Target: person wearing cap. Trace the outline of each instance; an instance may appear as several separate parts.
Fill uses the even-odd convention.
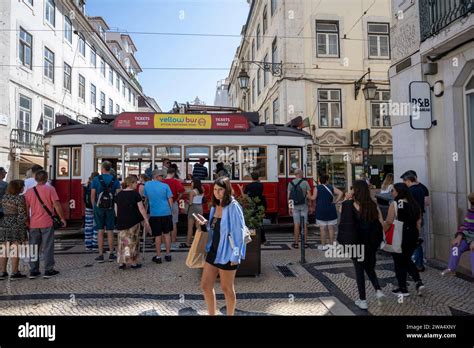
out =
[[[1,201],[6,192],[8,184],[5,180],[4,182],[4,180],[7,174],[6,170],[2,167],[0,167],[0,201]],[[3,208],[0,204],[0,218],[2,218],[4,213],[3,212]]]
[[[161,254],[161,250],[162,236],[164,236],[166,248],[165,260],[171,263],[171,238],[170,233],[173,229],[172,211],[173,201],[173,194],[169,186],[163,182],[163,177],[166,175],[163,170],[153,170],[153,180],[146,183],[144,189],[144,195],[149,203],[150,209],[150,218],[149,222],[151,227],[152,235],[155,239],[156,255],[152,259],[153,262],[160,264],[162,263]]]
[[[420,237],[418,241],[418,245],[414,252],[413,256],[414,262],[419,272],[423,272],[425,270],[424,263],[423,249],[422,245],[423,241],[424,219],[424,214],[426,210],[426,206],[429,205],[429,191],[427,187],[418,181],[417,173],[413,170],[408,170],[400,177],[403,181],[408,187],[411,194],[421,209],[422,219],[420,233]]]
[[[301,221],[302,219],[301,215],[303,215],[304,229],[305,238],[304,243],[304,247],[307,248],[310,246],[307,244],[308,224],[308,200],[310,197],[311,190],[310,186],[307,181],[303,178],[304,174],[301,169],[297,169],[294,173],[295,173],[295,178],[288,186],[288,200],[290,208],[289,209],[289,214],[293,216],[294,226],[294,242],[291,246],[297,250],[299,246],[298,243],[300,232]],[[304,197],[304,203],[294,202],[292,197],[296,194],[298,190],[302,190]]]
[[[200,158],[198,164],[197,162],[194,166],[192,175],[193,179],[206,180],[208,179],[208,169],[203,165],[206,163],[206,159],[204,158]]]

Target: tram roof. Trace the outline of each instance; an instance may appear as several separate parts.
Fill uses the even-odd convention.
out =
[[[92,135],[99,135],[103,134],[110,135],[143,135],[147,134],[166,135],[172,134],[181,135],[227,135],[250,136],[278,136],[303,137],[307,139],[311,139],[311,135],[307,132],[299,129],[283,125],[261,124],[263,125],[251,125],[248,131],[224,130],[205,130],[196,129],[192,130],[178,129],[174,130],[166,129],[115,129],[113,123],[107,124],[84,124],[60,126],[52,130],[45,134],[45,138],[57,135],[71,135],[75,134]]]

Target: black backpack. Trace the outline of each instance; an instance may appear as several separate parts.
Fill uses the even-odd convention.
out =
[[[102,186],[104,190],[99,194],[97,204],[98,208],[105,209],[113,209],[114,207],[114,194],[112,190],[115,180],[113,177],[111,181],[107,186],[104,180],[102,175],[101,174],[98,178],[98,179]]]
[[[301,179],[297,184],[294,184],[294,182],[289,182],[292,187],[292,188],[290,192],[290,198],[293,202],[294,205],[301,205],[306,203],[306,194],[305,194],[300,186],[304,180],[305,179]]]

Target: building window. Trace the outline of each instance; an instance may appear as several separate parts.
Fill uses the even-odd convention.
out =
[[[96,106],[96,86],[93,84],[91,84],[90,95],[90,101],[92,106],[93,106],[95,112]]]
[[[266,108],[264,112],[264,122],[267,123],[269,122],[269,108]]]
[[[390,116],[388,113],[389,109],[390,91],[377,91],[374,99],[371,103],[371,111],[372,127],[378,128],[389,127],[391,126],[390,120]]]
[[[120,114],[120,106],[117,104],[116,103],[115,110],[115,111],[117,115]]]
[[[67,65],[69,64],[64,63],[64,81],[63,85],[64,89],[71,93],[71,86],[72,70],[71,66]]]
[[[112,67],[110,65],[109,68],[109,82],[113,87],[114,79],[114,72]]]
[[[120,77],[118,73],[116,73],[116,87],[118,92],[120,93]]]
[[[22,65],[28,67],[30,70],[32,67],[32,36],[22,28],[20,28],[19,47],[19,54],[20,60]]]
[[[79,75],[79,98],[83,101],[85,102],[85,77],[81,75]]]
[[[269,76],[269,72],[268,70],[264,70],[264,74],[263,78],[264,78],[263,85],[265,88],[268,83]],[[264,58],[264,63],[268,63],[268,53],[267,53]]]
[[[319,89],[318,92],[319,123],[320,127],[342,128],[341,115],[341,90],[327,90]]]
[[[280,124],[279,106],[279,100],[277,97],[273,102],[273,123],[276,124]]]
[[[90,62],[92,66],[96,68],[97,66],[97,56],[96,51],[94,46],[91,46],[91,51]]]
[[[129,87],[128,90],[128,100],[130,104],[132,102],[131,98],[132,99],[131,97],[132,93],[131,91],[131,87]]]
[[[261,93],[261,69],[259,68],[257,72],[257,92],[259,96]]]
[[[264,36],[267,31],[268,26],[267,17],[267,6],[265,6],[263,12],[263,34]]]
[[[389,23],[368,23],[368,32],[369,54],[369,58],[384,59],[390,59],[390,48]]]
[[[79,52],[81,56],[85,57],[86,51],[86,45],[84,35],[79,33]]]
[[[277,42],[277,38],[275,38],[272,43],[272,63],[274,64],[278,63],[278,51]],[[273,64],[272,69],[275,69],[275,65],[274,66]],[[272,71],[275,72],[275,70]]]
[[[253,39],[252,42],[252,47],[251,51],[252,49],[251,56],[252,54],[252,59],[254,62],[255,58],[255,39]]]
[[[316,21],[317,52],[317,57],[339,57],[339,25],[337,21]]]
[[[105,112],[105,108],[106,98],[105,94],[102,91],[100,94],[100,110],[103,112]]]
[[[27,3],[31,5],[30,6],[34,7],[32,6],[34,6],[33,0],[26,0]]]
[[[277,0],[271,0],[271,15],[273,16],[275,14],[277,7]]]
[[[122,88],[123,98],[127,97],[126,96],[126,90],[125,83],[126,82],[122,81]]]
[[[46,47],[44,49],[44,76],[54,82],[54,53]]]
[[[106,64],[104,58],[101,57],[101,73],[102,77],[106,78]]]
[[[44,105],[43,118],[43,129],[44,133],[46,133],[53,129],[54,111],[54,109],[48,106]]]
[[[109,98],[109,114],[113,114],[114,103],[112,99]]]
[[[72,21],[66,16],[64,16],[64,37],[68,42],[72,44]]]
[[[46,0],[45,7],[45,17],[46,21],[50,23],[54,28],[55,24],[55,4],[54,0]]]
[[[132,101],[134,107],[136,104],[136,97],[134,93],[132,93]]]
[[[18,123],[18,128],[27,131],[31,131],[31,113],[32,105],[31,107],[32,100],[29,98],[22,95],[20,95],[20,107]]]
[[[256,96],[256,85],[255,78],[253,78],[252,81],[252,104],[256,103],[255,102]]]
[[[258,24],[256,31],[256,45],[257,51],[258,51],[261,45],[261,41],[260,28],[260,24]]]

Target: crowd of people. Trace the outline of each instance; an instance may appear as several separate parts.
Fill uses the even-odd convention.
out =
[[[209,221],[204,218],[205,191],[201,181],[208,178],[209,173],[203,159],[194,165],[190,189],[186,201],[187,211],[183,210],[183,198],[186,192],[177,166],[165,159],[161,168],[150,169],[139,176],[130,175],[119,182],[110,162],[102,162],[100,172],[93,172],[84,186],[84,203],[85,207],[84,234],[86,251],[98,252],[95,262],[117,262],[120,270],[140,268],[140,239],[146,234],[153,237],[156,252],[151,261],[158,264],[172,261],[171,250],[178,248],[190,248],[195,230],[208,232],[207,255],[201,282],[209,314],[216,314],[215,283],[218,275],[225,296],[228,314],[234,314],[236,300],[234,281],[237,270],[246,253],[244,216],[242,208],[235,198],[228,172],[223,165],[217,166],[211,196]],[[299,248],[300,232],[304,224],[304,239],[303,247],[307,249],[308,214],[314,213],[321,235],[320,250],[325,251],[336,247],[337,243],[362,245],[363,255],[352,258],[360,298],[355,303],[360,309],[367,309],[365,273],[373,285],[377,301],[381,304],[386,299],[376,275],[377,253],[384,241],[384,232],[390,229],[395,220],[403,223],[401,252],[392,253],[397,284],[391,292],[400,297],[409,296],[407,275],[415,282],[416,294],[421,295],[425,288],[419,273],[425,271],[423,262],[424,214],[429,203],[429,190],[418,180],[416,172],[410,170],[401,175],[402,182],[395,183],[393,174],[387,174],[380,193],[390,196],[392,201],[386,214],[382,213],[366,180],[356,180],[346,194],[330,183],[328,175],[320,175],[318,184],[313,189],[304,176],[303,171],[298,169],[288,186],[287,195],[289,211],[294,223],[294,249]],[[58,275],[54,260],[54,229],[67,224],[56,190],[48,181],[48,173],[36,164],[29,172],[30,178],[5,182],[6,171],[0,167],[0,244],[9,248],[25,244],[43,251],[44,279]],[[462,253],[470,250],[474,271],[474,193],[468,196],[471,206],[464,222],[455,235],[448,267],[441,275],[445,276],[454,274]],[[263,185],[259,180],[259,173],[253,172],[251,183],[239,186],[242,195],[257,199],[258,204],[267,208]],[[7,279],[14,280],[27,278],[19,271],[19,257],[11,257],[12,271],[7,273],[8,256],[0,258],[0,280]],[[186,243],[177,244],[177,225],[180,211],[186,213],[187,226]],[[29,278],[34,279],[42,275],[39,258],[30,260]],[[113,235],[117,234],[117,247]],[[108,253],[104,247],[107,239]],[[264,233],[261,242],[266,242]]]

